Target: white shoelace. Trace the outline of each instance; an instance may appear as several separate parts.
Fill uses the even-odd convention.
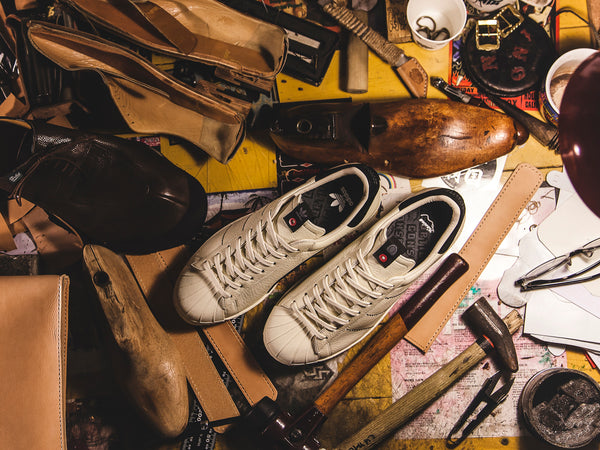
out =
[[[326,335],[321,330],[334,331],[348,323],[350,319],[360,313],[361,309],[370,306],[373,300],[382,296],[384,291],[390,289],[394,286],[375,277],[369,270],[361,249],[359,249],[356,260],[349,258],[343,263],[343,267],[336,267],[333,274],[335,279],[330,279],[329,275],[325,276],[321,283],[315,285],[312,290],[312,295],[304,294],[301,306],[294,302],[292,308],[296,316],[308,330],[312,334],[319,339],[325,339]]]
[[[223,253],[219,252],[210,259],[205,261],[203,266],[220,295],[226,298],[231,298],[232,294],[226,291],[227,287],[237,290],[241,288],[242,284],[235,280],[249,281],[254,279],[254,275],[264,273],[264,267],[273,267],[278,262],[267,258],[271,256],[276,259],[286,258],[289,253],[300,251],[287,243],[276,231],[270,213],[265,221],[259,221],[257,229],[249,229],[245,235],[237,238],[234,249],[228,245]]]

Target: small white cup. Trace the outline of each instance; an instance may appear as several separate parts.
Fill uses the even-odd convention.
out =
[[[414,42],[423,48],[429,50],[439,50],[459,35],[462,31],[466,23],[467,16],[467,12],[464,0],[409,0],[407,6],[407,19]],[[448,32],[447,36],[440,35],[443,39],[436,40],[428,38],[425,32],[418,30],[424,26],[434,31],[434,33],[446,28]]]
[[[586,48],[577,48],[569,51],[560,56],[551,66],[541,87],[539,93],[539,101],[541,113],[548,121],[558,127],[558,121],[560,109],[560,105],[564,91],[572,74],[583,61],[596,52],[596,49]]]

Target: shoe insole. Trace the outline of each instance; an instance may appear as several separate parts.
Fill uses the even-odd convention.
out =
[[[403,256],[414,260],[416,265],[420,264],[432,251],[438,241],[449,225],[452,215],[452,209],[447,203],[439,201],[435,201],[423,205],[395,220],[387,229],[387,235],[388,239],[392,236],[399,240],[406,249]]]
[[[312,190],[302,194],[302,203],[306,208],[309,220],[316,225],[322,227],[328,232],[336,228],[353,213],[363,197],[364,185],[363,181],[356,175],[344,175],[337,179],[319,186]]]

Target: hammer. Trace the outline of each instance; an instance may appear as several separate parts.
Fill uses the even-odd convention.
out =
[[[368,91],[368,47],[359,37],[352,33],[350,33],[342,62],[343,72],[343,90],[349,93],[364,93]],[[364,23],[368,23],[368,17],[369,11],[375,7],[377,0],[351,0],[351,4],[352,10],[355,16]]]
[[[478,340],[444,366],[391,405],[378,416],[357,432],[334,448],[338,450],[365,449],[374,448],[388,436],[394,432],[441,395],[454,383],[475,366],[488,354],[496,350],[496,354],[505,367],[512,372],[516,372],[518,368],[518,362],[512,335],[521,327],[523,320],[517,310],[513,310],[502,320],[482,296],[464,312],[463,317],[481,336]]]
[[[445,291],[468,270],[468,264],[458,253],[451,253],[435,271],[388,320],[369,340],[355,357],[344,368],[333,382],[324,390],[307,410],[296,418],[286,411],[282,411],[272,399],[265,397],[254,406],[245,416],[245,422],[250,429],[259,431],[264,449],[278,449],[319,450],[320,444],[315,434],[329,414],[352,388],[359,381],[390,351],[423,316]]]

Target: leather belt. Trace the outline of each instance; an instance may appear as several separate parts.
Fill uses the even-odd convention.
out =
[[[13,235],[9,227],[7,222],[2,214],[0,212],[0,251],[7,251],[14,250],[16,247],[13,237]]]
[[[199,333],[203,333],[208,339],[249,403],[253,405],[266,396],[274,400],[278,396],[275,387],[258,364],[231,323],[227,322],[197,329],[183,321],[177,314],[172,304],[172,291],[176,278],[189,256],[184,246],[146,255],[127,255],[126,258],[152,310],[160,323],[173,339],[183,358],[189,382],[208,419],[214,421],[239,416],[240,414],[211,359]],[[225,432],[226,426],[215,427],[216,432]]]
[[[530,164],[523,163],[518,165],[506,182],[498,195],[483,217],[470,237],[458,253],[469,265],[469,269],[449,288],[429,311],[406,336],[407,340],[424,352],[428,350],[469,290],[477,280],[493,255],[543,181],[543,175],[539,170]]]

